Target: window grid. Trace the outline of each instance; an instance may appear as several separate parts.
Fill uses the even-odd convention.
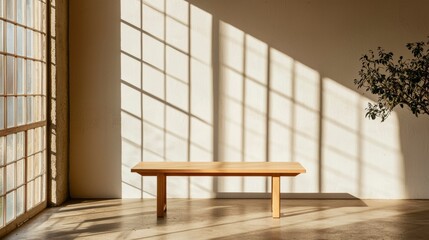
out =
[[[47,34],[46,28],[47,20],[47,1],[37,0],[0,0],[0,229],[11,223],[26,212],[46,201],[46,108],[46,100]]]

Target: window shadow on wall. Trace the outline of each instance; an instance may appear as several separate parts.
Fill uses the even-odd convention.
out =
[[[122,162],[122,197],[153,197],[156,193],[156,180],[152,177],[143,177],[130,173],[130,168],[141,161],[240,161],[244,162],[279,161],[297,161],[304,165],[308,172],[293,179],[282,178],[281,192],[296,193],[336,193],[340,196],[347,196],[364,198],[399,197],[404,195],[403,161],[400,147],[398,120],[395,113],[383,125],[363,119],[365,106],[369,100],[319,71],[292,57],[260,36],[256,37],[241,28],[239,23],[232,23],[185,1],[157,1],[121,0],[121,94]],[[268,196],[271,186],[267,177],[224,177],[220,178],[204,177],[170,177],[168,181],[168,197],[207,197]]]
[[[130,173],[130,168],[140,161],[213,161],[213,91],[211,45],[211,16],[183,1],[121,1],[121,85],[122,155],[123,197],[150,197],[156,193],[156,180],[152,177],[142,177]],[[170,177],[168,183],[169,197],[192,197],[196,194],[200,197],[211,197],[213,180],[209,177],[190,178],[182,177]]]

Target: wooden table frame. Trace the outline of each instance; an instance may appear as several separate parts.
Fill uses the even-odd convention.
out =
[[[295,162],[208,162],[141,162],[131,169],[131,172],[136,172],[143,176],[157,176],[157,217],[164,217],[167,207],[167,176],[266,176],[271,177],[271,196],[272,218],[280,218],[280,177],[285,176],[293,177],[301,173],[307,172],[299,163]]]

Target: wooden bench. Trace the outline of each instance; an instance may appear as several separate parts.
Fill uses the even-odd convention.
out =
[[[273,218],[280,218],[280,177],[285,176],[296,176],[301,173],[305,173],[306,171],[299,163],[295,162],[140,162],[130,170],[132,172],[136,172],[143,176],[157,176],[157,217],[164,217],[164,213],[166,212],[166,180],[167,176],[271,176],[272,195],[271,197],[272,211]]]

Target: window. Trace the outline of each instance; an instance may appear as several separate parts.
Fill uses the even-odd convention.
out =
[[[47,2],[43,0],[0,0],[0,230],[9,224],[13,223],[30,211],[46,206],[46,101],[47,97],[46,90],[46,82],[47,76],[46,72],[47,34],[46,30]]]

